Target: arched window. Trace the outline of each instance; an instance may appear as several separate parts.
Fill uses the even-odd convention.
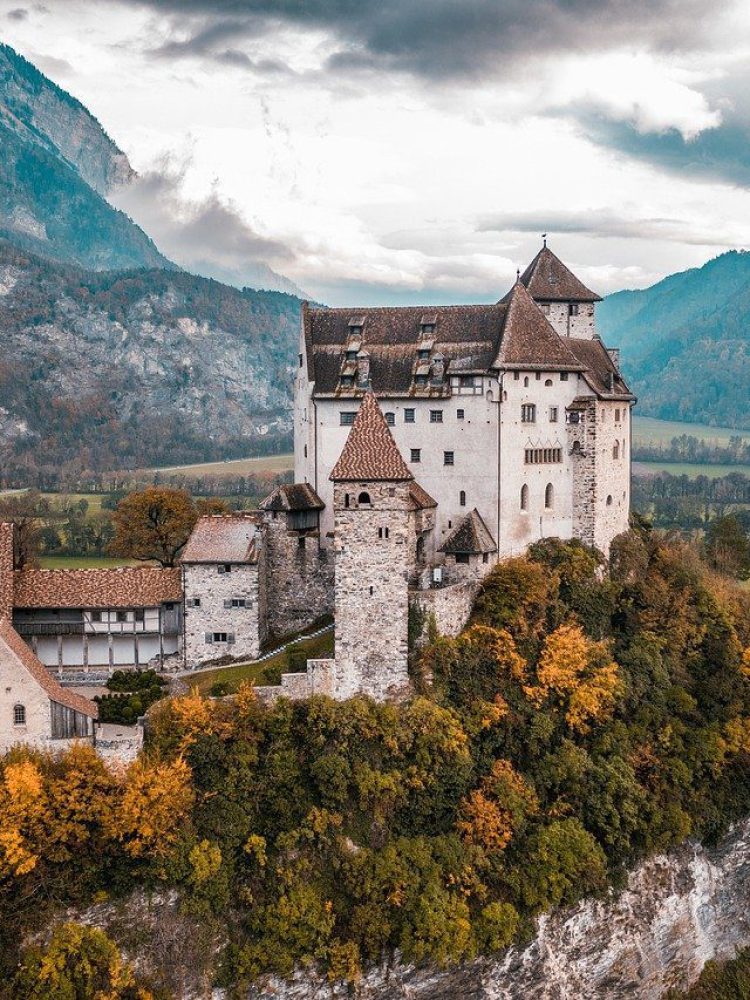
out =
[[[553,486],[550,482],[545,489],[545,509],[552,509],[554,502],[554,490]]]
[[[625,458],[626,452],[626,442],[624,438],[622,441],[622,457]]]
[[[577,440],[573,442],[572,449],[573,453],[580,453],[581,451],[581,442]]]
[[[350,504],[350,496],[347,492],[347,494],[345,494],[344,503],[345,508],[349,508]]]
[[[520,497],[520,509],[524,511],[528,510],[528,496],[529,492],[527,483],[522,486]]]
[[[619,442],[615,441],[612,451],[612,455],[613,459],[619,459]]]
[[[606,499],[606,504],[607,506],[611,506],[613,501],[612,495],[608,495]]]
[[[364,491],[359,494],[358,499],[358,505],[370,505],[371,503],[370,494]]]
[[[460,505],[465,507],[466,503],[466,492],[462,490],[461,492],[460,490]]]
[[[529,385],[529,379],[528,377],[524,377],[524,387],[528,387]]]
[[[545,382],[545,387],[551,387],[553,384],[552,380],[550,379],[546,379]]]
[[[20,704],[15,704],[13,711],[13,717],[14,725],[20,726],[26,724],[26,709],[24,705]]]

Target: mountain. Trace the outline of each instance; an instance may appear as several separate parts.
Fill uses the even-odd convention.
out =
[[[623,369],[639,399],[639,413],[664,419],[750,429],[750,252],[733,250],[709,261],[702,267],[675,274],[644,290],[619,292],[607,297],[597,309],[598,325],[605,342],[621,349]]]
[[[152,268],[122,272],[94,272],[55,263],[0,241],[0,466],[9,480],[24,470],[27,481],[53,480],[59,470],[97,470],[199,461],[276,451],[290,447],[292,386],[297,347],[300,301],[289,294],[237,289],[185,273]]]
[[[175,267],[132,220],[106,202],[105,195],[113,184],[127,184],[135,175],[126,157],[83,105],[45,77],[33,65],[4,44],[0,47],[0,234],[18,246],[56,261],[96,269],[144,267]]]

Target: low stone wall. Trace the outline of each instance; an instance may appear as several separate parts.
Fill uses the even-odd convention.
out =
[[[428,615],[433,613],[438,631],[444,636],[455,636],[463,629],[470,616],[477,595],[481,585],[478,580],[469,580],[449,586],[428,590],[410,591],[409,601],[418,603]]]

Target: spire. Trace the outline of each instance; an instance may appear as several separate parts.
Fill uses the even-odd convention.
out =
[[[331,473],[330,479],[334,481],[412,481],[413,476],[401,455],[373,392],[368,391],[364,396],[342,452]]]
[[[600,301],[600,296],[586,287],[554,253],[546,246],[546,234],[543,235],[544,245],[519,279],[534,299],[544,301],[587,302]]]

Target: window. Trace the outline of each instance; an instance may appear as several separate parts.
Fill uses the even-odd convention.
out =
[[[354,382],[354,376],[348,374],[346,375],[341,375],[340,379],[340,383],[342,387],[349,387],[353,386]]]
[[[385,413],[385,419],[388,426],[395,426],[395,413],[390,411]]]
[[[514,376],[514,380],[517,381],[520,379],[520,374],[518,371],[514,371],[513,376]]]
[[[524,377],[524,387],[528,387],[529,385],[529,379],[528,377]]]
[[[577,440],[573,442],[572,448],[572,452],[577,454],[581,453],[581,442]]]
[[[613,446],[612,451],[612,458],[615,460],[619,459],[619,443],[620,442],[616,441]]]
[[[554,487],[550,482],[545,489],[545,509],[552,509],[554,502]]]
[[[460,506],[466,506],[466,492],[462,490],[460,493],[459,498]]]
[[[562,463],[562,447],[555,447],[553,448],[526,448],[524,452],[524,458],[525,464],[539,464]]]
[[[212,635],[212,642],[217,643],[224,643],[228,642],[228,633],[224,632],[213,632]]]
[[[418,355],[418,360],[425,361],[429,360],[430,352],[429,348],[420,348],[417,353]]]
[[[299,367],[302,368],[303,366],[303,356],[301,353],[298,355]]]
[[[415,423],[415,408],[405,408],[404,413],[404,419],[405,423]]]
[[[524,484],[521,489],[520,500],[520,508],[523,512],[528,510],[528,485]]]
[[[444,466],[454,466],[454,451],[444,451]]]
[[[542,312],[546,315],[549,315],[550,311],[550,304],[548,303],[543,303],[541,304],[541,308]]]
[[[307,446],[305,443],[304,447],[303,452],[304,450],[304,457],[306,458],[308,457],[307,450]]]
[[[102,610],[95,610],[91,612],[91,621],[94,623],[102,623]]]
[[[303,549],[305,548],[306,541],[305,540],[305,536],[301,534],[298,538],[298,548]]]
[[[372,596],[373,596],[374,592],[374,590],[373,586],[369,586],[369,595]]]
[[[427,375],[415,375],[415,385],[418,387],[423,387],[427,385]]]
[[[476,384],[474,376],[460,376],[459,381],[459,386],[465,388],[473,388]]]
[[[118,610],[116,614],[116,619],[118,623],[123,623],[127,622],[128,618],[127,612],[122,610]]]
[[[568,316],[577,316],[579,313],[579,305],[576,303],[570,303],[568,306]]]
[[[378,530],[378,537],[381,539],[389,539],[389,527],[380,527]]]
[[[534,423],[536,420],[536,406],[533,404],[524,404],[521,408],[521,421],[524,423]]]
[[[358,353],[356,349],[352,350],[350,349],[345,352],[345,357],[347,361],[355,361],[357,357],[357,353]]]
[[[460,420],[464,420],[465,416],[465,412],[464,409],[457,409],[457,419]]]
[[[358,499],[358,505],[371,505],[371,500],[370,495],[365,490],[359,494]]]
[[[469,564],[470,558],[468,553],[455,553],[455,560],[456,564]]]
[[[186,606],[189,607],[197,608],[201,607],[201,597],[194,597],[186,600]]]
[[[483,553],[482,560],[485,565],[489,562],[489,554],[487,553]]]
[[[21,726],[26,724],[26,709],[24,705],[16,704],[13,710],[13,717],[14,725]]]
[[[443,410],[430,410],[430,423],[443,423]]]
[[[535,377],[536,381],[540,381],[541,379],[541,372],[536,372]]]
[[[549,408],[549,422],[558,422],[558,406],[553,406]]]
[[[411,463],[419,463],[421,460],[421,449],[415,448],[411,448]]]
[[[340,426],[351,426],[354,422],[356,416],[356,412],[348,411],[342,411],[340,414]]]
[[[246,598],[237,598],[233,597],[231,600],[231,608],[248,608],[248,602]]]
[[[134,614],[134,621],[138,623],[143,623],[145,619],[145,612],[143,608],[138,608],[140,609],[135,609]]]
[[[620,421],[620,410],[616,408],[615,413],[615,421],[618,422]]]
[[[606,504],[607,506],[611,506],[613,501],[612,495],[608,495],[606,499]]]
[[[546,379],[545,382],[545,387],[551,387],[553,384],[552,380],[550,379]]]
[[[567,381],[568,379],[568,372],[561,372],[560,375],[560,381]]]
[[[218,573],[221,575],[231,573],[231,564],[223,564],[218,567]]]
[[[350,496],[347,492],[347,494],[345,494],[344,503],[345,508],[349,508],[350,506]]]

